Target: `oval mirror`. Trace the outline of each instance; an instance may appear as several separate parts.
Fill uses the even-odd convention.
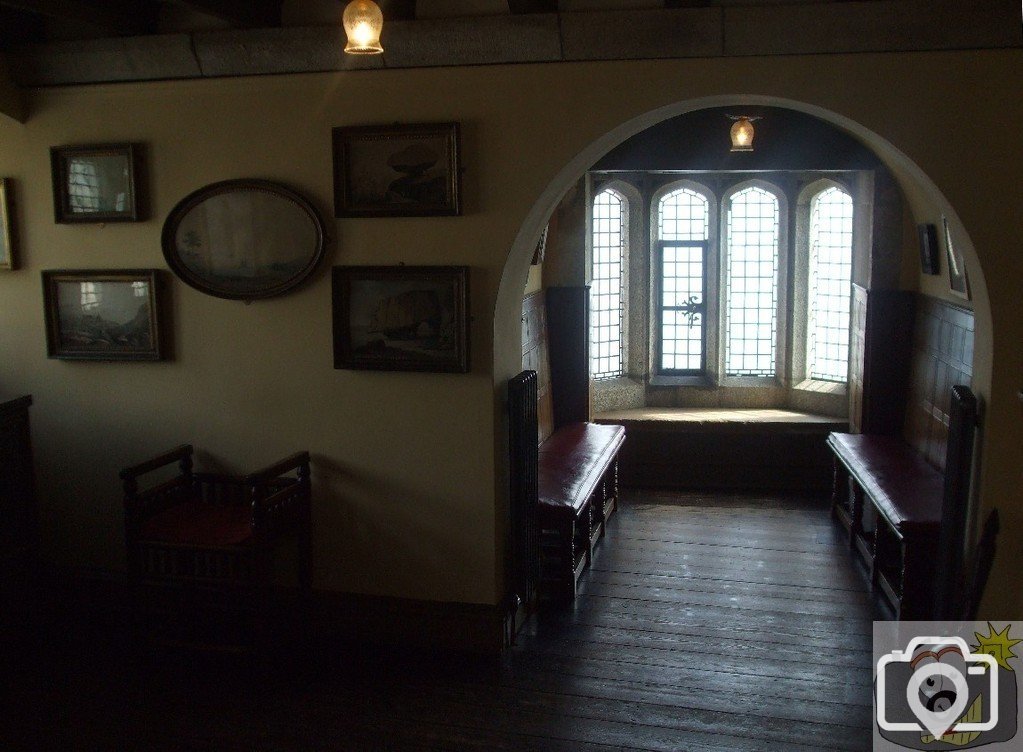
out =
[[[324,234],[322,220],[312,205],[301,195],[279,184],[260,180],[229,180],[208,185],[186,196],[171,211],[163,227],[162,246],[168,265],[187,284],[205,293],[222,298],[247,300],[280,295],[297,286],[313,272],[324,254]]]

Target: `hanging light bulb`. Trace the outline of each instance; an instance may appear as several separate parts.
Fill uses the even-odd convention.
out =
[[[343,23],[348,39],[344,52],[350,54],[379,54],[384,51],[380,43],[380,35],[383,24],[383,15],[378,5],[372,0],[352,0],[346,7],[343,14]]]
[[[731,144],[731,152],[749,152],[753,151],[753,141],[755,133],[752,121],[760,119],[760,117],[736,116],[728,115],[729,119],[735,121],[730,130]]]

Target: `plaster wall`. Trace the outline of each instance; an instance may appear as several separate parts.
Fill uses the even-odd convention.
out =
[[[228,469],[251,469],[301,447],[313,452],[315,579],[320,588],[451,601],[496,602],[500,589],[507,479],[503,394],[505,381],[520,370],[520,304],[535,241],[557,200],[599,156],[631,134],[682,110],[759,98],[797,103],[874,143],[902,184],[917,222],[949,214],[967,255],[977,313],[977,388],[987,403],[982,501],[1003,511],[1003,536],[986,606],[990,615],[1020,616],[1021,588],[1015,576],[1023,555],[1013,543],[1023,529],[1018,428],[1023,408],[1015,395],[1023,368],[1023,310],[1017,305],[1023,262],[1014,249],[1023,178],[1023,143],[994,136],[1023,115],[1015,90],[1023,52],[996,51],[588,63],[352,72],[37,90],[29,93],[30,119],[22,125],[0,118],[0,174],[15,179],[23,269],[0,275],[0,393],[31,393],[46,554],[58,562],[117,570],[124,566],[117,468],[183,441],[191,441]],[[178,199],[203,184],[239,176],[280,180],[305,193],[321,208],[334,241],[323,267],[306,285],[289,296],[248,305],[210,298],[172,280],[174,359],[158,364],[71,363],[46,359],[39,271],[54,268],[165,267],[158,243],[162,221]],[[473,372],[462,376],[338,371],[331,368],[330,264],[470,264]],[[331,220],[330,127],[351,124],[451,120],[463,123],[465,217],[455,218]],[[57,144],[131,140],[147,145],[149,220],[135,224],[66,226],[53,223],[48,148]],[[923,291],[944,296],[943,278],[921,282]]]

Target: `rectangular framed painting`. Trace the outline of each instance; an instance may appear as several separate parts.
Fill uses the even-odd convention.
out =
[[[917,226],[919,239],[922,273],[930,275],[936,275],[940,273],[938,239],[936,227],[932,224],[920,224]]]
[[[446,372],[468,372],[470,368],[469,345],[469,268],[464,266],[377,266],[355,267],[341,266],[333,268],[333,313],[334,367],[340,369],[355,369]]]
[[[946,258],[949,274],[950,291],[955,295],[966,300],[970,299],[969,281],[963,255],[956,251],[952,241],[951,234],[947,217],[942,217],[944,235],[946,250]]]
[[[380,126],[337,127],[333,129],[335,217],[395,217],[461,215],[459,147],[459,123],[439,123]]]
[[[104,144],[100,145],[51,147],[51,166],[55,219],[56,223],[94,223],[139,221],[141,217],[137,177],[141,147],[134,144]]]
[[[52,358],[71,360],[135,361],[164,360],[162,339],[160,273],[157,269],[141,270],[49,270],[42,273],[48,355]]]
[[[6,178],[0,178],[0,271],[17,269],[17,262],[14,244],[16,234],[12,225],[13,219],[13,213],[11,197],[11,181]]]

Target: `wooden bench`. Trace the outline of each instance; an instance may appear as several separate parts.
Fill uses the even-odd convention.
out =
[[[853,361],[867,372],[853,377],[865,392],[852,397],[861,410],[850,417],[854,427],[867,428],[865,433],[830,433],[827,443],[834,456],[833,515],[847,528],[850,544],[864,559],[872,582],[890,602],[898,619],[931,619],[954,611],[950,604],[962,584],[964,544],[977,407],[976,398],[967,386],[947,387],[949,381],[968,381],[971,374],[965,357],[972,352],[972,314],[934,299],[918,300],[914,324],[911,306],[903,310],[908,319],[900,324],[891,320],[891,295],[883,296],[886,315],[877,316],[876,329],[858,332],[854,313],[854,340],[867,350]],[[884,350],[899,347],[910,352],[904,359],[911,374],[884,373],[878,369],[892,365]],[[893,416],[892,383],[909,386],[900,399],[909,411],[903,424],[903,411]],[[913,348],[906,348],[901,334],[912,325]],[[869,405],[884,405],[883,414],[871,415]],[[861,314],[859,327],[870,322]],[[868,300],[859,289],[861,306]],[[879,396],[882,383],[889,391]],[[878,341],[889,336],[888,346]]]
[[[512,460],[513,533],[521,550],[517,551],[516,577],[524,582],[518,587],[528,595],[529,560],[539,559],[538,584],[540,596],[574,597],[577,580],[592,558],[593,544],[606,533],[606,523],[618,503],[618,453],[625,439],[625,428],[614,425],[600,425],[587,421],[588,417],[560,409],[554,399],[564,386],[552,384],[551,373],[577,374],[575,381],[585,380],[584,388],[588,396],[588,360],[583,371],[550,362],[565,356],[566,352],[549,351],[545,297],[542,291],[526,298],[523,309],[524,372],[509,382],[509,414]],[[576,313],[585,302],[585,288],[558,288],[572,292],[553,292],[574,301],[564,307]],[[585,344],[585,306],[582,317],[570,316]],[[529,508],[535,504],[536,513],[535,529],[530,529]],[[568,321],[562,320],[557,327],[570,327]],[[588,399],[580,401],[588,408]]]

